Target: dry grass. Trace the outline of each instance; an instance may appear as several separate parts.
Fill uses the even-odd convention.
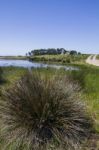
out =
[[[91,122],[86,112],[86,110],[80,99],[79,89],[78,86],[72,83],[65,76],[64,78],[58,77],[53,77],[50,79],[43,77],[37,73],[28,73],[22,77],[20,81],[19,81],[11,88],[3,93],[2,100],[0,103],[0,126],[1,134],[0,136],[3,141],[2,149],[5,150],[11,149],[20,150],[32,150],[57,149],[61,147],[61,149],[71,150],[80,149],[81,144],[85,141],[90,134],[91,126],[92,128]]]

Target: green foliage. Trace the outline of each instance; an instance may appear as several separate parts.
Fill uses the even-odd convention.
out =
[[[64,54],[62,55],[46,55],[32,56],[31,55],[30,60],[35,61],[44,61],[49,62],[53,63],[51,62],[65,63],[70,63],[68,64],[73,63],[84,63],[86,59],[86,58],[89,56],[84,54],[78,55],[74,55]]]
[[[80,144],[89,136],[92,125],[88,116],[87,115],[86,110],[80,99],[79,91],[79,87],[72,82],[65,76],[64,78],[62,77],[53,76],[52,78],[48,78],[37,73],[27,73],[11,88],[5,91],[2,97],[2,101],[0,103],[0,115],[1,117],[0,121],[1,137],[4,141],[4,147],[1,149],[20,149],[33,150],[38,149],[38,150],[42,149],[42,150],[54,147],[57,149],[59,148],[69,150],[80,148]]]
[[[77,55],[77,51],[73,50],[71,52],[70,50],[70,55]]]
[[[68,51],[63,48],[56,48],[58,49],[53,48],[49,48],[47,49],[35,49],[30,52],[28,52],[29,57],[30,56],[35,55],[51,55],[64,54],[68,52],[70,51]]]

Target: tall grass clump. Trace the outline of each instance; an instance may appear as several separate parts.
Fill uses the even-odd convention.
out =
[[[4,82],[3,81],[3,71],[1,67],[0,68],[0,83]]]
[[[3,93],[2,100],[0,103],[0,124],[1,132],[0,137],[3,141],[2,149],[5,150],[11,149],[20,150],[42,150],[57,149],[61,149],[71,150],[80,149],[80,144],[90,135],[91,125],[89,117],[87,115],[85,107],[79,99],[79,91],[78,86],[72,83],[65,77],[53,77],[49,79],[46,77],[42,76],[37,73],[28,73],[22,77],[13,87]]]

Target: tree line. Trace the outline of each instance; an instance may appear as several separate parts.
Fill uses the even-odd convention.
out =
[[[77,50],[71,50],[69,51],[63,48],[56,48],[58,49],[53,48],[49,48],[47,49],[36,49],[29,51],[31,52],[26,53],[26,56],[41,55],[53,55],[62,54],[66,54],[75,55],[80,54],[82,53],[75,51]]]

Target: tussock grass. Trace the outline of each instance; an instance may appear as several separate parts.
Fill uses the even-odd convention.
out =
[[[38,149],[39,150],[50,149],[52,148],[57,149],[61,147],[61,149],[71,150],[80,149],[81,143],[85,141],[90,134],[91,129],[92,125],[90,120],[87,114],[84,106],[80,100],[80,97],[78,85],[72,83],[65,77],[63,78],[55,76],[49,79],[44,77],[37,73],[27,73],[11,88],[3,93],[2,99],[0,102],[0,129],[1,131],[0,138],[3,139],[3,145],[2,150],[14,149],[25,150],[34,150]]]
[[[1,67],[0,68],[0,84],[4,81],[3,76],[3,71]]]

